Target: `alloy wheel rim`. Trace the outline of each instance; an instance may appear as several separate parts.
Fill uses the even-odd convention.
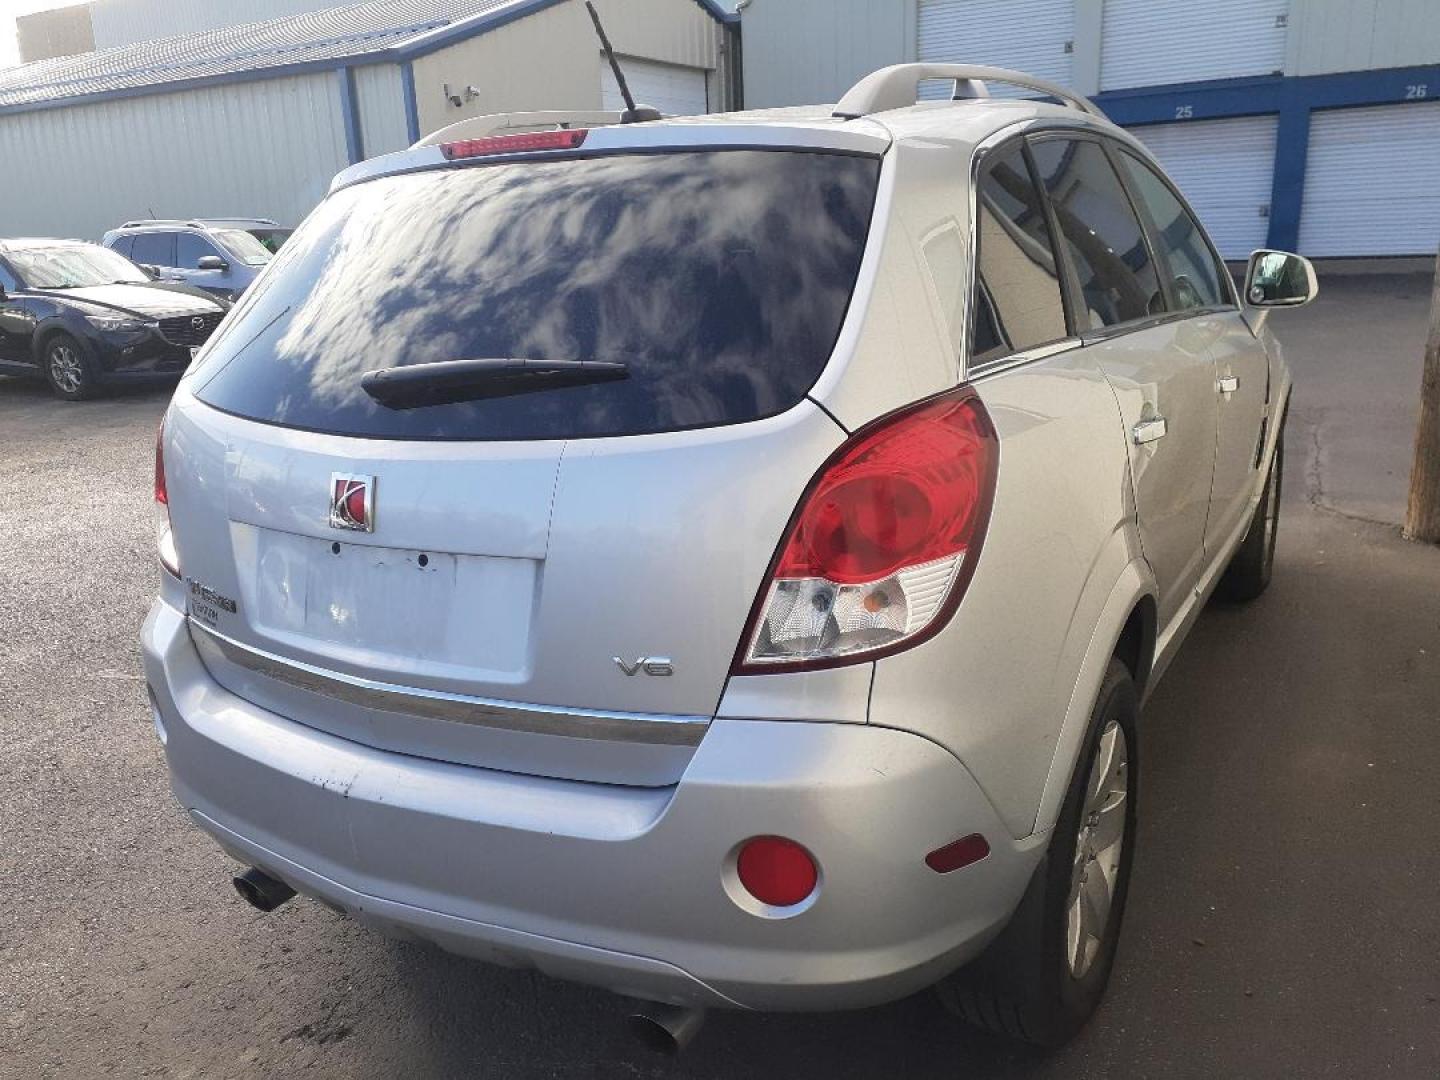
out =
[[[1110,720],[1103,730],[1089,771],[1077,838],[1067,910],[1066,957],[1071,976],[1078,979],[1086,975],[1099,954],[1107,931],[1127,833],[1128,791],[1128,745],[1124,731],[1117,720]]]
[[[79,389],[83,376],[79,358],[69,346],[61,344],[56,346],[51,350],[49,362],[51,376],[58,387],[66,393],[74,393]]]

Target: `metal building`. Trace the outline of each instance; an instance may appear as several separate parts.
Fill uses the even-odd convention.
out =
[[[1088,93],[1116,120],[1146,142],[1187,194],[1227,257],[1240,258],[1266,244],[1317,256],[1435,254],[1440,235],[1440,4],[1433,0],[1007,0],[750,0],[742,3],[745,98],[750,107],[833,101],[859,76],[884,65],[915,60],[990,64],[1029,71]]]
[[[613,82],[581,0],[378,0],[31,63],[0,72],[0,161],[5,163],[0,209],[0,235],[49,235],[96,239],[106,230],[134,217],[264,216],[293,225],[321,199],[334,173],[362,158],[401,149],[424,134],[471,115],[522,109],[600,109],[614,97]],[[732,106],[732,18],[712,0],[596,0],[636,98],[668,112],[718,111]]]

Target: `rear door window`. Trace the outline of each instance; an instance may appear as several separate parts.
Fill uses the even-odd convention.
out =
[[[134,234],[134,244],[130,258],[137,263],[171,267],[175,266],[175,234],[168,232],[147,232]]]
[[[1102,146],[1091,140],[1048,138],[1033,142],[1032,151],[1042,182],[1048,191],[1069,260],[1078,279],[1084,310],[1079,320],[1082,328],[1100,329],[1166,312],[1166,303],[1144,234],[1128,197]]]
[[[1018,144],[1001,151],[982,173],[977,192],[977,236],[978,252],[971,363],[979,364],[1068,336],[1057,261],[1043,201],[1030,173],[1022,146]]]
[[[201,401],[243,417],[308,430],[393,439],[542,439],[635,434],[737,423],[777,414],[798,403],[818,378],[835,345],[860,265],[880,168],[876,158],[817,152],[735,150],[630,155],[463,166],[387,176],[343,189],[327,199],[294,234],[212,344],[199,371]],[[625,364],[626,377],[513,395],[398,407],[377,403],[361,386],[367,371],[449,361],[511,359]]]
[[[1177,305],[1182,309],[1197,309],[1231,304],[1230,294],[1225,282],[1228,275],[1197,222],[1165,181],[1146,164],[1127,151],[1121,150],[1118,155],[1154,226],[1153,237],[1158,258],[1165,263],[1173,281]]]

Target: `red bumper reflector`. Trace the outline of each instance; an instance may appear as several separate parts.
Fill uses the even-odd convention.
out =
[[[776,907],[788,907],[800,903],[812,894],[818,881],[818,871],[810,854],[798,843],[782,837],[763,836],[749,839],[740,850],[737,861],[737,873],[743,887],[761,903]]]
[[[589,129],[566,129],[538,132],[491,136],[479,139],[463,140],[441,144],[440,148],[445,157],[449,160],[499,154],[507,154],[546,150],[573,149],[583,145]]]
[[[938,873],[945,874],[982,860],[990,853],[990,846],[981,834],[972,834],[934,850],[926,856],[925,861],[930,868]]]

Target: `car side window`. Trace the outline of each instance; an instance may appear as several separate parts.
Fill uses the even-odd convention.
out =
[[[12,292],[19,291],[19,284],[17,280],[4,264],[0,262],[0,288],[2,288],[7,292]]]
[[[1079,318],[1082,328],[1098,329],[1160,314],[1168,308],[1140,223],[1119,178],[1100,144],[1091,140],[1041,139],[1032,144],[1033,158],[1053,206],[1066,250],[1079,284],[1085,309]]]
[[[165,266],[174,266],[175,234],[167,232],[145,232],[135,234],[131,258],[136,263]]]
[[[1175,285],[1175,297],[1181,309],[1203,308],[1230,304],[1229,293],[1222,284],[1223,270],[1199,225],[1163,179],[1149,166],[1129,152],[1120,150],[1120,159],[1155,227],[1154,239],[1157,257],[1167,265]]]
[[[1021,144],[1015,144],[986,164],[977,189],[977,258],[976,293],[972,307],[971,364],[978,364],[1066,337],[1068,333],[1054,246],[1043,202],[1027,165]]]
[[[200,258],[207,255],[220,256],[219,251],[205,238],[193,233],[178,233],[177,237],[176,266],[187,269],[196,269]]]
[[[119,237],[110,245],[111,249],[125,257],[130,259],[133,245],[133,235],[128,234]]]

